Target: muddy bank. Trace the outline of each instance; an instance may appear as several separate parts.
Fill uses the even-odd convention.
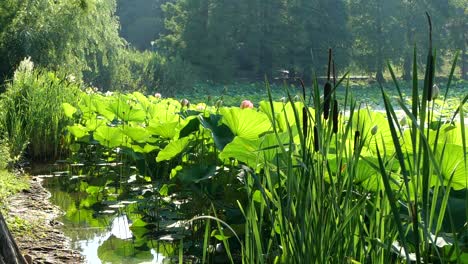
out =
[[[30,182],[30,189],[19,193],[12,197],[9,201],[9,217],[18,219],[14,222],[20,222],[24,221],[25,225],[14,225],[10,227],[11,230],[21,251],[26,258],[32,259],[32,263],[45,263],[49,264],[62,263],[82,263],[83,259],[77,251],[70,249],[68,240],[60,230],[61,223],[54,219],[62,213],[58,207],[51,204],[49,200],[50,193],[41,186],[42,177],[31,177]]]

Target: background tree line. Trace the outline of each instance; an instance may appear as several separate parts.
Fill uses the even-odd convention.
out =
[[[386,62],[390,61],[398,70],[403,79],[411,78],[411,64],[414,46],[418,46],[421,64],[423,63],[428,34],[425,11],[431,12],[434,23],[434,42],[440,58],[450,58],[457,51],[461,52],[460,76],[467,79],[468,0],[274,0],[109,0],[105,1],[93,0],[2,0],[0,6],[0,75],[3,80],[8,79],[21,60],[30,55],[35,64],[50,70],[64,72],[105,89],[135,90],[144,88],[148,90],[181,88],[197,81],[229,82],[238,80],[253,81],[263,80],[264,76],[274,78],[279,69],[287,69],[292,74],[309,79],[313,73],[323,76],[328,47],[334,48],[336,63],[339,69],[347,69],[382,79]]]

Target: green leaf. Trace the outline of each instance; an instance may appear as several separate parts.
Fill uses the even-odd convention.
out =
[[[219,159],[223,160],[233,158],[248,165],[250,167],[257,170],[263,167],[265,163],[272,162],[278,153],[282,153],[279,149],[279,144],[286,144],[290,141],[287,133],[280,133],[277,138],[275,134],[269,134],[265,135],[260,138],[252,140],[240,137],[235,137],[233,141],[227,145],[219,155]],[[278,141],[279,137],[280,143]]]
[[[101,145],[106,146],[111,148],[121,146],[126,142],[126,137],[119,128],[115,127],[103,126],[99,126],[96,130],[94,134],[94,139],[98,141]]]
[[[70,133],[74,136],[79,139],[80,138],[84,137],[84,136],[88,135],[88,130],[83,126],[79,124],[74,124],[76,125],[70,126],[67,128]]]
[[[199,131],[200,124],[200,120],[196,117],[198,116],[191,116],[184,120],[186,123],[186,124],[181,130],[179,136],[180,138],[185,137],[189,135],[194,132]]]
[[[178,133],[178,129],[177,128],[179,124],[179,121],[164,123],[159,123],[158,121],[152,120],[151,120],[149,125],[147,129],[151,134],[162,137],[162,138],[171,139],[175,138]]]
[[[157,146],[151,145],[146,143],[144,147],[142,147],[138,145],[132,145],[131,148],[134,151],[140,153],[149,153],[154,151],[160,148]]]
[[[445,147],[441,144],[439,144],[437,150],[436,156],[439,161],[440,159],[440,169],[447,184],[453,174],[453,177],[451,187],[456,190],[460,190],[468,188],[468,169],[464,161],[463,147],[459,145],[450,144],[446,144]]]
[[[198,117],[200,118],[200,122],[203,127],[211,131],[213,139],[217,148],[220,150],[223,150],[225,146],[229,143],[233,141],[234,137],[233,133],[232,132],[226,125],[222,124],[219,122],[222,117],[219,115],[211,115],[208,117]]]
[[[139,228],[144,227],[148,224],[140,218],[136,220],[132,223],[131,229],[135,228]]]
[[[62,106],[66,117],[71,118],[73,118],[74,113],[78,110],[75,107],[68,103],[63,103]]]
[[[114,114],[120,119],[123,121],[127,121],[141,122],[145,121],[146,117],[146,112],[140,108],[142,107],[133,103],[129,100],[125,101],[124,99],[127,98],[122,96],[122,97],[109,104],[109,106],[108,110]]]
[[[158,162],[168,160],[170,160],[178,155],[184,151],[188,145],[191,139],[189,137],[185,137],[185,138],[180,139],[170,142],[164,149],[159,152],[157,158],[156,156],[156,161]]]
[[[271,130],[271,125],[270,121],[265,113],[261,112],[251,109],[229,108],[222,108],[220,112],[222,116],[222,123],[228,126],[234,135],[247,139],[257,139],[260,135],[265,133]]]
[[[185,183],[198,183],[202,181],[208,180],[214,177],[216,173],[216,166],[214,165],[210,166],[204,165],[194,165],[196,166],[185,167],[180,171],[177,173],[176,177]]]
[[[150,135],[147,131],[147,130],[141,127],[135,127],[125,126],[121,128],[123,134],[124,134],[129,137],[134,141],[140,143],[142,143],[146,141],[150,136]]]

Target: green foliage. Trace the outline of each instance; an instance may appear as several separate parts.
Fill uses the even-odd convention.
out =
[[[16,67],[23,58],[30,56],[37,65],[52,70],[72,74],[78,78],[84,77],[86,81],[105,87],[110,87],[113,68],[117,67],[125,43],[118,35],[118,22],[114,14],[116,6],[115,1],[98,1],[94,0],[72,1],[51,1],[47,0],[33,1],[3,1],[0,7],[0,15],[5,12],[10,15],[11,20],[0,28],[0,52],[6,60],[2,60],[0,74],[3,78],[11,75]]]
[[[73,104],[77,99],[76,97],[80,90],[80,84],[73,81],[71,76],[65,77],[59,77],[55,73],[37,70],[35,70],[32,62],[28,59],[23,61],[17,71],[15,72],[13,80],[7,84],[6,92],[0,96],[0,105],[3,110],[0,116],[0,127],[3,139],[8,145],[10,153],[10,158],[17,161],[21,158],[25,150],[29,158],[36,160],[55,160],[61,155],[64,147],[63,142],[63,128],[67,126],[68,122],[62,109],[62,103],[67,102]]]

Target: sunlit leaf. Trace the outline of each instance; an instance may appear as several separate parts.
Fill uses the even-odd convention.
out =
[[[238,136],[247,139],[257,139],[260,135],[265,133],[271,130],[271,125],[270,121],[267,116],[263,112],[259,112],[255,110],[251,109],[231,108],[222,108],[220,112],[222,116],[222,123],[229,127],[235,136]]]
[[[158,162],[168,160],[170,160],[180,154],[185,150],[188,145],[190,141],[190,137],[184,137],[186,138],[179,139],[171,142],[163,149],[159,152],[157,157],[156,160]]]

